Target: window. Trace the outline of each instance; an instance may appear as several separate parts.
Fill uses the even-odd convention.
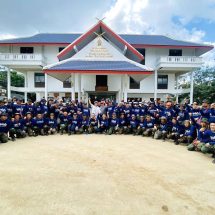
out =
[[[69,78],[63,82],[63,88],[71,88],[71,77]]]
[[[169,52],[169,56],[182,56],[182,50],[180,49],[170,49]]]
[[[42,73],[35,73],[34,79],[35,81],[35,87],[45,87],[45,75]]]
[[[58,51],[60,52],[66,47],[59,47],[59,50]]]
[[[34,47],[20,47],[20,53],[26,54],[30,54],[34,53]]]
[[[158,81],[157,85],[157,89],[168,89],[168,75],[158,75],[158,78],[157,83]]]
[[[131,76],[130,78],[130,89],[140,89],[140,83],[135,81]]]
[[[107,86],[107,75],[96,75],[96,86]]]
[[[144,65],[145,65],[145,49],[141,48],[136,48],[137,51],[141,53],[144,57],[144,61],[143,59],[140,63]]]

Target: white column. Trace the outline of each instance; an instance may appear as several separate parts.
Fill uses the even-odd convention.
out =
[[[190,83],[191,81],[190,86],[190,104],[194,103],[193,102],[193,87],[194,89],[193,82],[193,70],[190,74]]]
[[[158,77],[157,72],[157,68],[154,72],[154,99],[155,103],[157,99],[157,79]]]
[[[127,102],[127,96],[128,82],[128,77],[126,73],[124,76],[124,102]]]
[[[48,97],[48,76],[46,72],[45,74],[45,98],[47,101]]]
[[[122,74],[121,76],[121,88],[119,92],[119,101],[120,103],[122,99],[123,100],[124,84],[124,78]]]
[[[75,100],[75,73],[73,74],[71,74],[71,100]]]
[[[28,89],[27,91],[28,86],[27,81],[27,72],[24,73],[25,82],[25,86],[24,99],[26,103],[27,101],[27,93]]]
[[[36,101],[40,101],[41,99],[41,94],[38,92],[36,92]]]
[[[177,74],[176,79],[176,101],[178,104],[178,88],[179,76]]]
[[[82,101],[81,100],[81,74],[78,74],[78,102]]]
[[[11,79],[10,68],[8,68],[7,71],[7,98],[10,99],[11,97]]]

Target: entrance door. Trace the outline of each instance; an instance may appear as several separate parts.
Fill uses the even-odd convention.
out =
[[[107,77],[109,76],[105,75],[96,75],[96,82],[95,91],[108,91],[107,80],[108,80]]]

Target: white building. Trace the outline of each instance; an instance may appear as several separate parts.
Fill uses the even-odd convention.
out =
[[[25,77],[25,87],[19,88],[10,86],[10,70],[8,70],[8,97],[11,97],[11,91],[23,92],[26,100],[30,95],[35,94],[37,100],[43,97],[68,97],[86,100],[89,96],[106,97],[113,97],[118,101],[130,98],[140,98],[145,100],[154,99],[160,99],[165,100],[166,95],[170,94],[177,95],[184,92],[182,89],[178,89],[177,84],[179,76],[189,72],[191,76],[191,87],[190,91],[191,101],[193,96],[192,83],[192,73],[203,64],[202,57],[200,56],[214,48],[207,45],[175,40],[165,36],[155,35],[118,35],[115,33],[100,20],[97,24],[84,34],[38,34],[31,37],[13,39],[0,41],[0,64],[23,73]]]

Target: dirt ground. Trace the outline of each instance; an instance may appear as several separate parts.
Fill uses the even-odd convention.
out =
[[[29,138],[0,145],[0,215],[70,215],[74,214],[81,215],[102,214],[113,215],[126,214],[133,215],[144,214],[148,215],[159,214],[201,215],[205,214],[210,215],[215,214],[215,167],[210,157],[196,152],[188,152],[184,146],[177,146],[172,143],[153,140],[153,139],[134,136],[77,135],[76,136],[57,135],[45,137]]]

